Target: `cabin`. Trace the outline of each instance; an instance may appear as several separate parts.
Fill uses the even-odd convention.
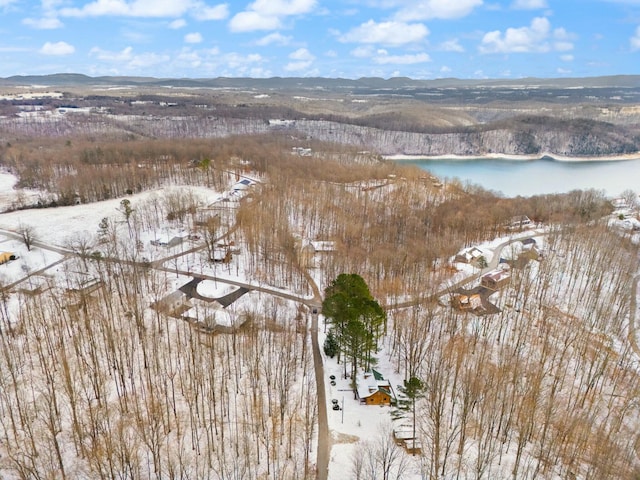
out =
[[[483,309],[483,306],[481,296],[477,293],[472,294],[460,294],[453,297],[451,303],[454,308],[458,310],[465,311],[473,311]]]
[[[361,404],[366,405],[390,405],[395,403],[395,395],[389,381],[385,379],[377,370],[373,369],[357,376],[356,381],[356,392]]]
[[[481,281],[481,286],[496,291],[508,284],[510,282],[511,274],[510,270],[500,269],[496,269],[482,276]]]

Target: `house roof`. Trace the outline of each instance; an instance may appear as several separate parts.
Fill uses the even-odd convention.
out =
[[[489,279],[495,282],[499,282],[500,281],[508,278],[511,276],[511,272],[508,270],[500,269],[496,269],[482,276],[483,279]]]
[[[478,259],[483,256],[484,256],[484,252],[477,247],[473,246],[465,249],[458,253],[456,257],[464,257],[467,262]]]
[[[316,252],[330,252],[335,251],[336,246],[334,241],[309,241],[310,244]]]
[[[358,397],[362,399],[367,398],[378,392],[384,393],[390,397],[395,399],[390,383],[380,373],[375,370],[370,371],[357,375],[356,381]]]

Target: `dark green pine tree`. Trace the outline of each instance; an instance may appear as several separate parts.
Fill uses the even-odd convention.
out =
[[[339,351],[339,346],[332,329],[328,333],[323,346],[325,354],[332,359]]]
[[[382,328],[386,320],[386,313],[372,296],[365,281],[358,274],[340,274],[325,290],[325,298],[322,305],[322,312],[332,323],[332,332],[338,344],[338,362],[343,354],[351,363],[351,371],[354,378],[359,365],[367,369],[376,363],[372,353],[377,352],[377,347]],[[345,377],[347,372],[345,362]]]

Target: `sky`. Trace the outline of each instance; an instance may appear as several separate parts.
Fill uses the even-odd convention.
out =
[[[455,78],[476,79],[538,77],[583,77],[640,73],[640,0],[254,0],[230,0],[222,4],[214,0],[0,0],[0,76],[64,73],[80,73],[92,76],[111,75],[153,76],[162,78],[273,77],[390,78],[400,76],[418,79]]]

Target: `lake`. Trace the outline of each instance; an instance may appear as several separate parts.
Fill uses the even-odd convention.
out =
[[[479,185],[488,190],[499,192],[508,197],[523,196],[550,193],[564,193],[577,189],[596,189],[605,191],[606,195],[613,197],[617,196],[626,189],[640,191],[640,159],[608,161],[557,161],[547,158],[529,160],[489,159],[485,158],[471,159],[452,159],[396,160],[401,163],[415,165],[442,179],[458,178],[462,183],[471,183]]]

